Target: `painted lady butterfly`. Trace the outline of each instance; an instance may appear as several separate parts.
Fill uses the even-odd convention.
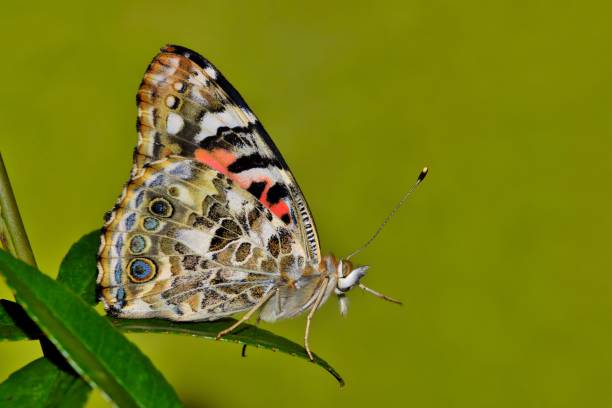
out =
[[[172,45],[163,48],[148,67],[137,96],[138,112],[137,128],[139,136],[130,180],[109,216],[102,232],[98,266],[99,293],[108,313],[121,318],[163,318],[178,321],[206,321],[246,312],[240,321],[220,333],[220,338],[259,311],[260,319],[270,322],[290,318],[308,310],[305,345],[312,360],[308,342],[308,332],[314,312],[334,293],[340,297],[343,311],[345,293],[353,287],[358,286],[380,297],[387,298],[359,283],[368,267],[354,268],[348,260],[338,261],[332,256],[321,256],[316,229],[305,199],[287,165],[268,134],[240,95],[211,63],[197,53],[183,47]]]

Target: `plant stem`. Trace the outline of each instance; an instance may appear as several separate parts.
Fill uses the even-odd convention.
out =
[[[6,234],[3,241],[0,246],[7,245],[5,249],[12,253],[16,257],[33,266],[37,266],[19,211],[12,188],[0,152],[0,235]],[[6,231],[1,230],[5,227]]]
[[[0,249],[4,249],[17,258],[35,267],[37,267],[35,259],[17,204],[10,182],[2,157],[0,152]],[[63,371],[72,374],[69,378],[69,381],[76,381],[72,378],[78,378],[78,376],[73,370],[56,347],[44,336],[39,340],[44,357],[51,361],[57,372]],[[85,384],[84,389],[89,389]],[[57,375],[54,371],[51,375]],[[20,305],[18,307],[24,312]]]

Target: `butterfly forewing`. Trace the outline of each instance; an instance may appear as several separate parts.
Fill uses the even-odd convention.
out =
[[[138,173],[146,163],[171,155],[193,159],[223,174],[256,198],[298,236],[307,250],[309,259],[314,265],[320,262],[320,250],[314,222],[302,193],[279,151],[261,124],[240,95],[211,63],[197,53],[179,46],[165,46],[153,60],[144,76],[138,95],[138,122],[139,140],[133,173]]]
[[[133,318],[160,317],[176,320],[212,320],[252,308],[266,293],[281,282],[299,278],[307,264],[307,255],[300,239],[291,228],[274,215],[249,193],[234,183],[232,179],[200,162],[177,156],[170,157],[143,165],[127,184],[104,229],[100,251],[98,284],[108,311],[122,317]]]

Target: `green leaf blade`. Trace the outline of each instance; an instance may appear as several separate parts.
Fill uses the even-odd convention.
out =
[[[217,334],[222,330],[232,325],[236,320],[232,319],[226,319],[210,322],[175,322],[157,319],[126,319],[108,318],[114,326],[127,333],[168,333],[195,336],[210,340],[215,340]],[[278,351],[310,361],[306,351],[303,346],[271,332],[249,324],[244,324],[232,332],[224,336],[221,340],[243,344],[274,351]],[[340,374],[327,362],[315,354],[314,363],[327,371],[343,386],[344,381]]]
[[[96,230],[85,235],[74,244],[72,246],[62,261],[57,278],[57,281],[62,283],[89,304],[94,306],[97,302],[96,294],[97,264],[97,253],[100,242],[100,231]]]
[[[37,326],[29,317],[22,307],[16,303],[2,299],[0,302],[0,341],[5,340],[12,341],[36,339],[39,339],[42,334]]]
[[[58,406],[70,408],[82,407],[86,402],[90,388],[86,382],[72,372],[63,371],[46,358],[39,358],[11,374],[7,380],[0,385],[0,406],[7,408],[12,407],[53,407]]]
[[[141,353],[139,349],[113,328],[111,324],[97,313],[70,290],[33,268],[0,250],[0,270],[15,293],[18,301],[30,316],[68,360],[73,367],[89,382],[103,391],[118,405],[124,407],[148,406],[165,407],[181,406],[175,392],[146,356]]]

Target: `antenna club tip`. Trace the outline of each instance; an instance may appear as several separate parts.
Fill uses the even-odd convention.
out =
[[[422,170],[418,177],[417,181],[420,182],[425,178],[428,173],[429,169],[426,165]]]

